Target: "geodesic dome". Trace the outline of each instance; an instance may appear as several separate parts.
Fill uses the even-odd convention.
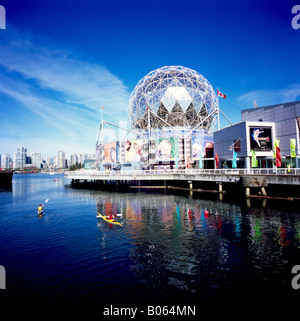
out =
[[[203,122],[198,128],[203,128],[208,132],[213,124],[218,106],[218,101],[213,88],[206,78],[199,73],[191,69],[180,66],[167,66],[152,71],[140,80],[134,89],[129,100],[128,112],[129,120],[133,128],[147,130],[149,123],[151,128],[176,127],[194,127]]]

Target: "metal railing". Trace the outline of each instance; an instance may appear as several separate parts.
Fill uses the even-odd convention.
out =
[[[172,175],[233,175],[279,175],[300,176],[300,168],[257,168],[245,169],[190,169],[192,168],[183,170],[177,169],[172,169],[142,170],[131,170],[109,171],[87,170],[81,170],[65,172],[65,176],[75,176],[79,178],[85,176],[98,176],[113,177],[121,175],[124,176],[144,176],[155,175],[159,176]]]

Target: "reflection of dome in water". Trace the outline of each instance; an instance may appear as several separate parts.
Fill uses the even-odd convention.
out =
[[[205,120],[199,127],[209,131],[216,114],[212,112],[217,110],[218,103],[213,88],[207,80],[202,75],[195,71],[181,66],[168,66],[154,70],[140,80],[131,95],[128,108],[129,119],[133,127],[137,128],[148,129],[148,120],[150,119],[151,128],[157,128],[175,126],[193,127]],[[148,107],[152,113],[147,113]]]

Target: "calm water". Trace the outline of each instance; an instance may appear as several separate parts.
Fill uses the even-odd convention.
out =
[[[213,200],[205,200],[186,196],[143,193],[113,193],[71,188],[62,175],[34,174],[14,175],[12,190],[0,190],[0,264],[6,268],[6,290],[0,290],[0,300],[10,303],[16,300],[49,301],[71,300],[71,302],[96,301],[105,304],[117,304],[130,305],[154,302],[158,304],[172,303],[204,305],[210,302],[219,302],[231,304],[237,300],[254,304],[262,301],[283,304],[300,300],[300,290],[294,290],[291,285],[292,277],[291,270],[294,265],[300,265],[300,212],[299,203],[294,203],[287,210],[283,202],[271,207],[254,206],[250,209],[243,205]],[[104,213],[122,214],[123,227],[113,226],[96,217],[97,211]],[[48,199],[42,218],[36,216],[36,206]]]

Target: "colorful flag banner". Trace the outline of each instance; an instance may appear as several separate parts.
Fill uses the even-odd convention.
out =
[[[217,88],[217,96],[219,96],[225,99],[226,99],[226,95],[222,94]]]
[[[237,168],[237,152],[233,151],[233,157],[232,164],[232,168]]]
[[[296,157],[296,139],[290,139],[290,143],[291,157]]]
[[[203,155],[199,154],[199,169],[202,169],[203,168],[202,161],[202,156]]]
[[[258,160],[257,160],[255,151],[252,149],[252,156],[251,154],[252,158],[252,167],[258,167]]]
[[[275,140],[274,143],[274,154],[273,156],[276,160],[276,147],[279,147],[280,140]]]
[[[257,108],[257,105],[255,99],[254,102],[254,108]]]
[[[187,161],[186,168],[190,168],[190,156],[187,156]]]
[[[175,168],[178,169],[178,165],[179,161],[178,155],[176,155],[175,162]]]
[[[276,167],[281,167],[281,161],[280,148],[278,147],[276,147]]]
[[[103,110],[105,109],[102,104],[101,107]]]
[[[219,168],[219,158],[217,152],[215,156],[216,168]]]

